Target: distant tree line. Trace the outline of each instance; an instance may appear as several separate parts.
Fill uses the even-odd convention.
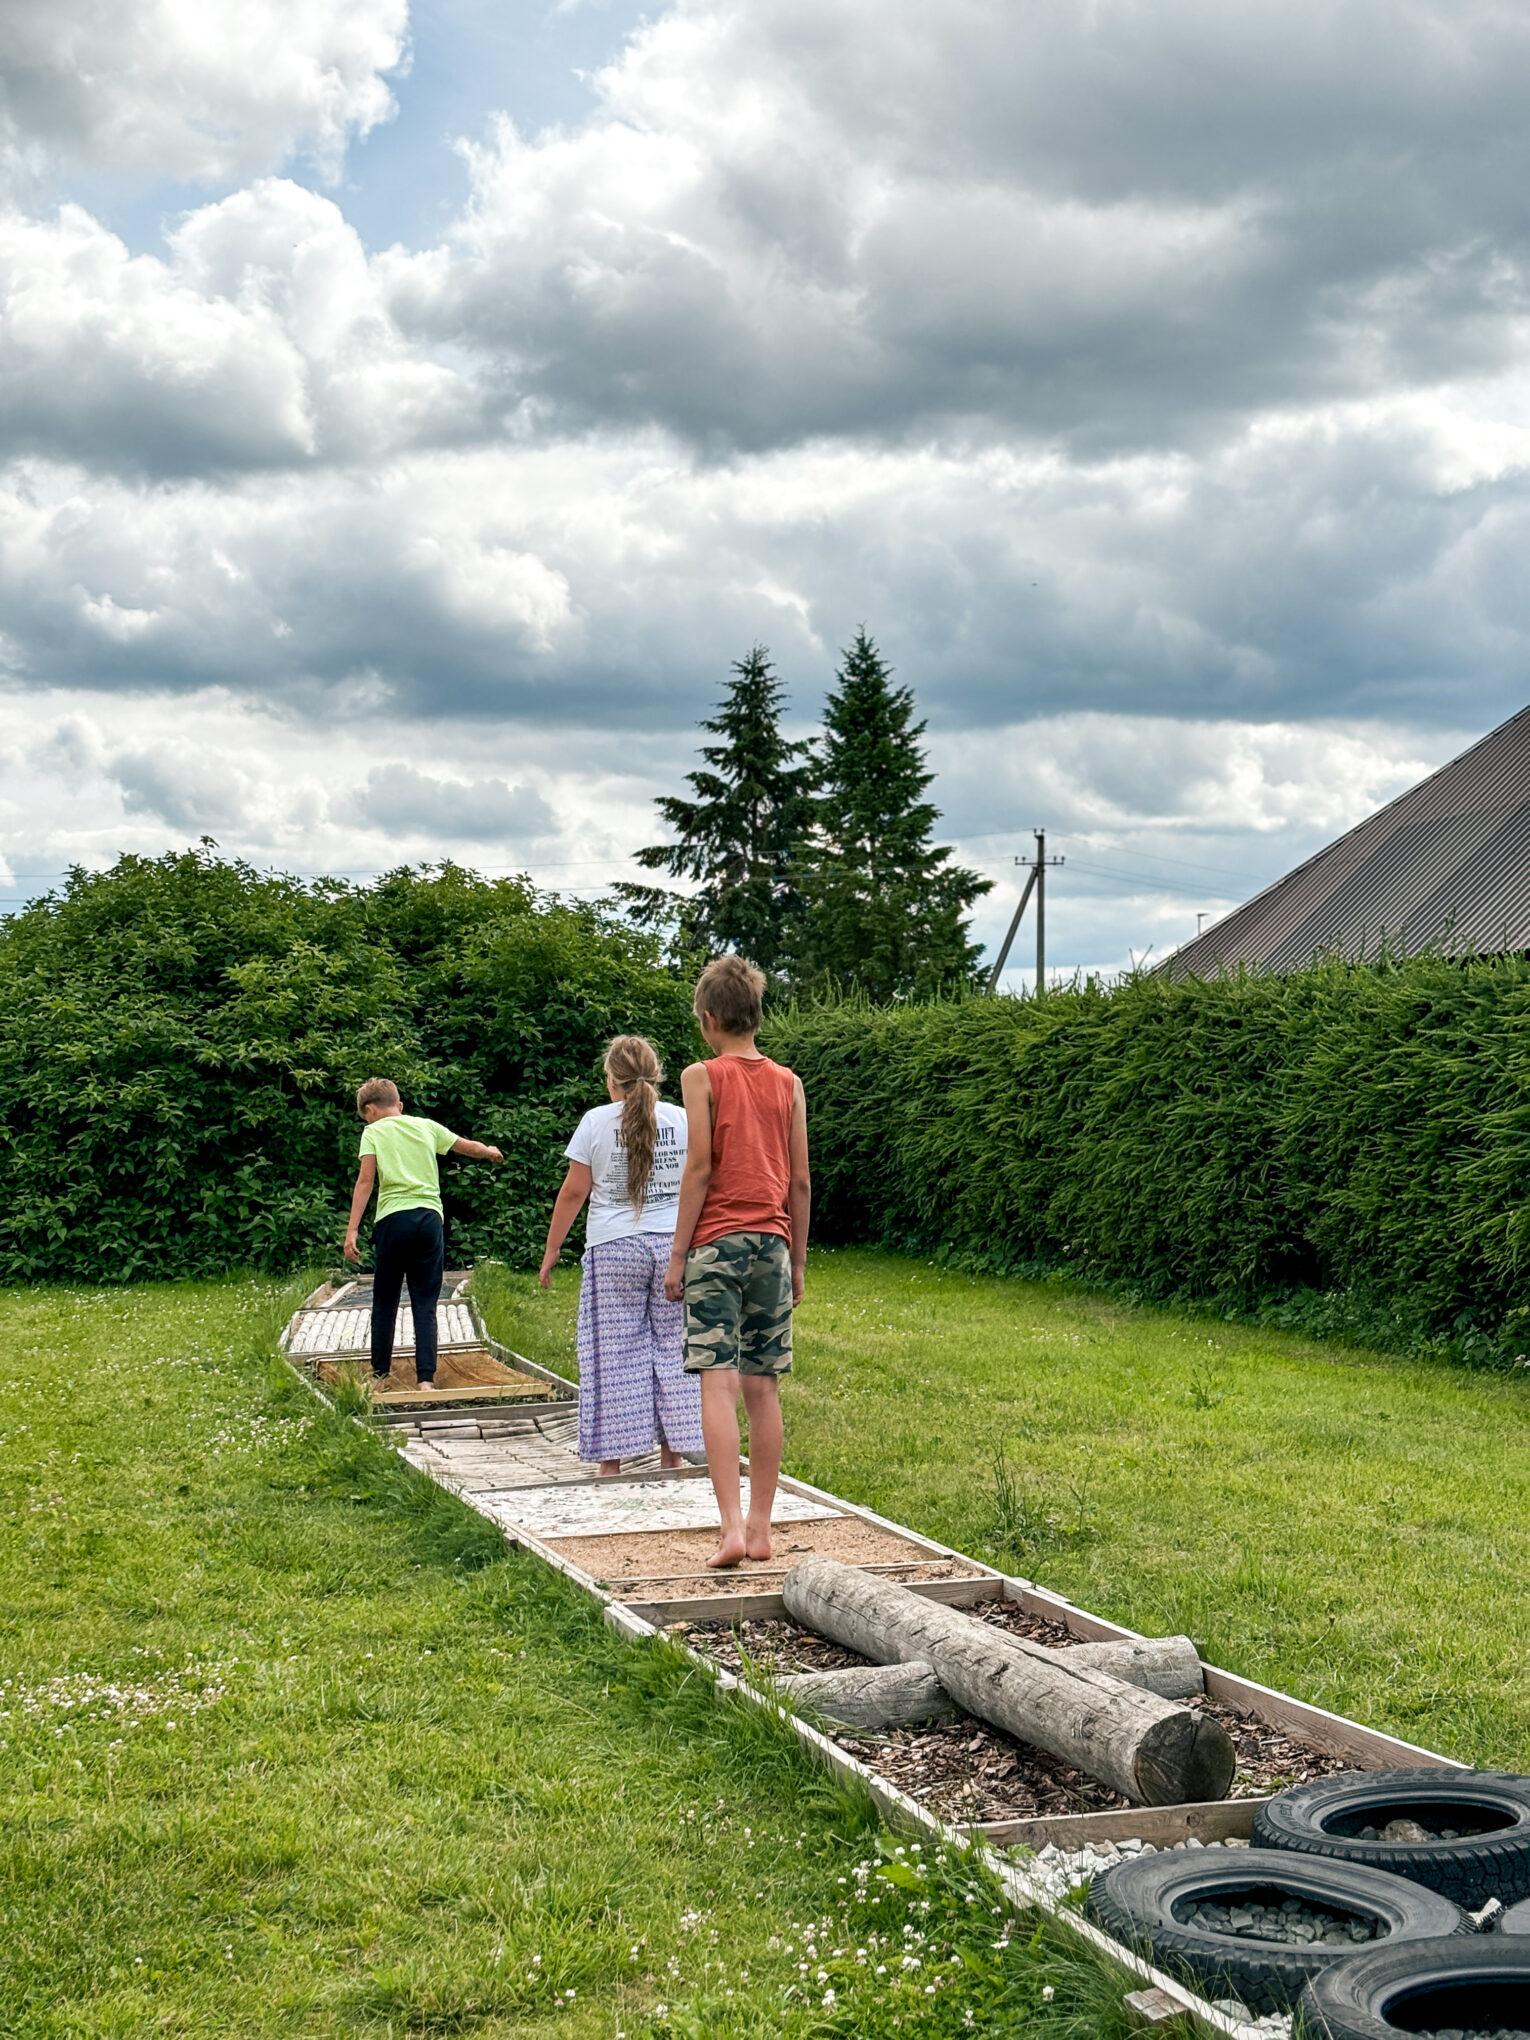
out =
[[[802,992],[855,990],[878,1002],[955,990],[977,980],[980,949],[970,936],[967,912],[991,882],[951,862],[951,851],[932,842],[939,810],[924,797],[933,776],[926,768],[912,691],[900,686],[864,629],[844,654],[817,739],[793,742],[781,730],[786,696],[763,645],[737,663],[724,700],[701,727],[718,741],[702,748],[703,768],[686,776],[693,798],[664,797],[656,805],[674,840],[638,851],[641,866],[691,884],[685,892],[628,883],[616,888],[640,924],[671,928],[682,952],[730,949],[750,956],[783,988]]]

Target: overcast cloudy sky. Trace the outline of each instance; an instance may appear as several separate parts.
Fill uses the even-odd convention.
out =
[[[356,871],[442,854],[591,893],[626,870],[734,658],[763,639],[810,721],[843,643],[864,622],[921,699],[950,839],[999,881],[980,932],[1002,929],[1032,825],[1068,857],[1049,908],[1053,963],[1110,968],[1177,942],[1525,703],[1530,613],[1530,11],[1485,0],[687,0],[207,0],[0,0],[0,825],[7,898],[44,890],[63,866],[215,836],[224,847],[290,869]]]

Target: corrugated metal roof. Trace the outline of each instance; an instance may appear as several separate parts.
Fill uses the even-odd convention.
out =
[[[1431,946],[1454,955],[1530,950],[1530,707],[1526,709],[1188,944],[1160,966],[1172,976],[1207,975],[1238,964],[1278,973],[1302,969],[1318,957],[1337,954],[1356,962],[1375,956],[1383,946],[1409,953]]]

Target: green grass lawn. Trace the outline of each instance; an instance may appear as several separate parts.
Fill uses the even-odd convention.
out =
[[[234,1282],[110,1291],[0,1293],[0,2027],[9,2040],[85,2040],[152,2035],[327,2040],[327,2036],[516,2035],[945,2040],[960,2033],[1122,2040],[1118,1985],[1049,1934],[1014,1933],[992,1912],[992,1894],[959,1864],[880,1877],[866,1810],[836,1793],[777,1721],[735,1703],[716,1704],[705,1679],[669,1646],[623,1643],[582,1596],[352,1426],[328,1415],[268,1355],[294,1291]],[[539,1320],[553,1350],[567,1285]]]
[[[1400,1361],[1283,1334],[1122,1307],[1058,1285],[975,1278],[884,1253],[814,1252],[786,1399],[789,1470],[971,1552],[988,1555],[1104,1614],[1146,1631],[1188,1631],[1213,1662],[1469,1761],[1530,1771],[1530,1376],[1504,1378]],[[577,1271],[563,1269],[546,1299],[523,1278],[503,1277],[495,1302],[510,1342],[547,1363],[569,1365]]]

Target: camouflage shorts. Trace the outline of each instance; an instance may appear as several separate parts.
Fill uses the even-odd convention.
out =
[[[783,1237],[755,1232],[730,1233],[689,1251],[684,1272],[685,1370],[734,1369],[745,1375],[774,1376],[790,1371],[792,1343],[792,1284],[789,1245]]]

